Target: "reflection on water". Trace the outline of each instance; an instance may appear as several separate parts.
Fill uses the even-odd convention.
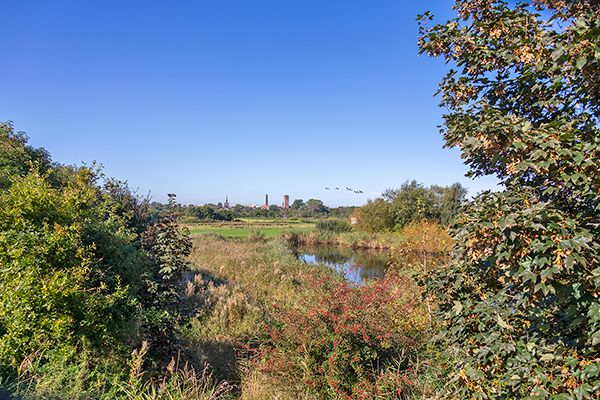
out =
[[[389,253],[376,250],[356,249],[327,245],[318,245],[308,246],[299,246],[294,249],[295,253],[299,259],[310,264],[324,264],[343,274],[347,280],[356,284],[361,284],[370,279],[383,277],[387,266],[391,259]]]

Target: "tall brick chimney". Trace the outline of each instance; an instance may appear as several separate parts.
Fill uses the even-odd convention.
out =
[[[284,195],[283,207],[284,209],[288,209],[289,207],[289,195]]]

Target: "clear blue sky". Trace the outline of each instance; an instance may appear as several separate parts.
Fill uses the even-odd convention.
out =
[[[0,120],[13,120],[17,130],[27,131],[33,145],[46,147],[57,162],[78,164],[95,160],[105,165],[106,174],[128,180],[131,186],[164,202],[166,192],[175,192],[182,203],[219,202],[228,194],[231,203],[261,203],[266,192],[275,203],[286,193],[294,198],[320,198],[330,205],[360,204],[390,187],[396,187],[409,178],[428,184],[464,183],[472,193],[496,186],[493,179],[472,181],[464,177],[466,170],[456,150],[445,149],[438,128],[442,111],[433,95],[446,69],[442,61],[418,56],[416,14],[428,9],[441,18],[450,16],[451,1],[347,0],[293,0],[133,1],[4,1],[2,7]],[[360,196],[346,191],[325,190],[326,185],[361,189],[366,193]]]

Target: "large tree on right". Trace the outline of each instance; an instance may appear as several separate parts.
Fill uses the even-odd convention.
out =
[[[598,1],[544,0],[518,3],[487,0],[455,1],[456,18],[433,25],[430,13],[420,16],[420,51],[429,55],[444,57],[451,68],[440,84],[441,105],[446,109],[442,131],[447,146],[459,148],[471,176],[496,175],[505,189],[500,192],[479,194],[461,217],[455,231],[456,245],[454,258],[449,269],[429,278],[430,292],[435,295],[443,321],[442,336],[457,359],[444,391],[447,397],[493,399],[540,398],[564,399],[577,398],[598,398],[600,387],[600,9]]]

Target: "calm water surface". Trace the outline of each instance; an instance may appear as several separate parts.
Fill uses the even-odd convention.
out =
[[[371,279],[380,278],[384,276],[388,264],[391,260],[390,254],[384,251],[361,249],[355,249],[329,245],[313,245],[309,246],[304,245],[294,248],[296,254],[299,259],[309,264],[324,264],[334,269],[345,276],[347,280],[356,284],[360,285]]]

